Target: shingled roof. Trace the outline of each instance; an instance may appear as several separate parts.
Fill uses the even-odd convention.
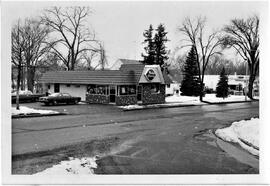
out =
[[[143,64],[138,60],[124,59],[118,59],[123,63],[121,64],[125,65],[138,64]]]
[[[45,73],[43,75],[40,80],[41,83],[53,83],[74,84],[95,84],[106,85],[113,84],[122,85],[133,84],[137,84],[142,73],[144,66],[144,65],[139,64],[141,65],[129,65],[121,67],[121,70],[107,70],[85,71],[53,71]]]

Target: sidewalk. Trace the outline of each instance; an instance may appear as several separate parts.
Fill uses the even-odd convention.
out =
[[[194,106],[198,106],[210,104],[210,105],[217,104],[223,104],[242,103],[257,101],[260,101],[258,100],[251,100],[247,98],[247,99],[243,96],[231,96],[227,98],[224,99],[215,97],[215,94],[206,94],[202,102],[199,99],[199,97],[181,96],[177,96],[177,95],[166,97],[166,103],[161,104],[141,105],[136,105],[118,106],[124,111],[141,110],[145,109],[164,108],[183,107]]]

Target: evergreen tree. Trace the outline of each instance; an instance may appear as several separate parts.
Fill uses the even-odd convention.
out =
[[[225,72],[225,68],[223,67],[221,72],[220,74],[220,78],[216,88],[216,97],[222,97],[223,99],[227,97],[228,97],[228,78]]]
[[[153,30],[152,26],[150,23],[149,29],[144,31],[143,35],[145,38],[144,42],[142,43],[147,45],[144,48],[146,55],[142,54],[143,59],[143,63],[146,64],[150,65],[154,64],[155,58],[155,49],[153,39],[153,33],[152,35]]]
[[[189,53],[185,62],[183,71],[184,77],[182,82],[181,85],[180,91],[182,92],[181,95],[190,96],[199,96],[200,94],[200,81],[198,75],[199,74],[198,67],[196,61],[197,61],[196,54],[194,46],[193,45]]]
[[[160,65],[162,70],[163,70],[163,66],[166,60],[168,59],[167,52],[165,44],[168,40],[166,34],[167,36],[167,32],[165,32],[165,28],[163,24],[160,24],[156,30],[157,32],[154,37],[154,41],[155,55],[155,64],[156,64]]]

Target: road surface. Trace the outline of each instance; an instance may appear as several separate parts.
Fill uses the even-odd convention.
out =
[[[258,117],[259,113],[259,105],[257,101],[250,103],[243,103],[219,105],[210,105],[187,107],[157,109],[130,111],[124,112],[117,108],[109,105],[88,105],[66,106],[42,107],[44,109],[50,109],[62,111],[69,113],[69,115],[61,116],[15,119],[12,120],[12,152],[13,156],[27,153],[31,153],[50,150],[72,144],[87,142],[94,140],[101,140],[107,138],[116,137],[119,139],[117,145],[112,148],[107,154],[103,154],[97,162],[98,166],[94,173],[107,174],[177,174],[198,173],[202,174],[221,173],[258,173],[258,168],[259,162],[257,158],[252,156],[237,146],[224,142],[213,135],[213,129],[229,126],[232,122],[253,117]],[[31,107],[40,108],[41,106],[34,104]]]

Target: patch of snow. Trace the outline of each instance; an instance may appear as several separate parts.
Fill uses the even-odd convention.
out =
[[[233,102],[242,101],[246,101],[250,100],[249,98],[242,95],[230,95],[226,98],[225,99],[218,97],[216,97],[216,94],[206,94],[204,98],[203,99],[204,101],[211,102],[215,102],[213,103],[219,102],[217,103],[226,102]]]
[[[39,113],[40,114],[53,114],[58,113],[58,112],[50,110],[39,110],[31,108],[24,106],[20,106],[20,109],[18,110],[17,111],[16,107],[12,107],[12,111],[11,109],[12,115],[27,114]]]
[[[226,128],[220,129],[215,130],[215,134],[221,138],[225,141],[237,143],[243,148],[247,150],[254,155],[260,156],[259,155],[259,119],[257,118],[251,118],[251,120],[244,120],[237,122],[233,122],[231,126]]]
[[[88,103],[86,102],[82,102],[81,100],[78,104],[84,105]]]
[[[142,105],[128,105],[126,106],[119,106],[119,108],[128,109],[128,110],[131,109],[140,109],[145,107]]]
[[[83,157],[85,158],[69,158],[69,160],[65,161],[61,161],[59,164],[55,165],[52,167],[44,170],[44,171],[36,173],[35,175],[61,175],[80,174],[94,174],[93,168],[97,168],[96,159],[96,157],[92,158],[87,157],[89,158]]]
[[[168,103],[177,103],[175,102],[180,103],[178,102],[183,103],[195,104],[200,102],[199,99],[199,97],[186,96],[176,95],[172,95],[174,96],[169,96],[165,98],[165,102]]]
[[[19,90],[19,95],[32,95],[33,93],[31,91],[27,90]],[[16,96],[17,92],[18,91],[15,91],[11,93],[12,96]]]

